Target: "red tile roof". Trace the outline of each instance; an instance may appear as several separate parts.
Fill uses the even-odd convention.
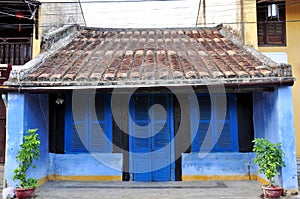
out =
[[[218,28],[206,29],[131,29],[126,30],[122,29],[86,29],[81,30],[79,35],[75,38],[66,46],[58,50],[51,56],[45,60],[40,64],[26,70],[23,76],[17,80],[11,78],[7,85],[42,86],[92,85],[96,86],[107,85],[140,85],[196,84],[200,85],[220,83],[224,84],[240,82],[248,83],[255,82],[293,81],[291,74],[291,69],[289,65],[281,65],[277,64],[276,67],[267,65],[260,57],[266,58],[255,50],[251,50],[235,44],[230,40],[222,35]]]

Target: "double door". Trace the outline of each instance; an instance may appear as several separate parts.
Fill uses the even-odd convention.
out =
[[[172,110],[172,101],[170,95],[134,95],[131,99],[130,103],[129,124],[130,133],[129,137],[130,163],[130,172],[134,181],[171,181],[172,161],[173,146],[172,141],[174,132],[171,120],[173,115]]]

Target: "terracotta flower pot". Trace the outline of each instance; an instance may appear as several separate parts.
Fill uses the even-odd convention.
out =
[[[15,191],[16,197],[19,199],[27,199],[32,197],[34,193],[35,189],[36,188],[16,188]]]
[[[265,198],[280,198],[280,197],[282,194],[283,189],[282,187],[270,186],[264,186],[262,187]]]

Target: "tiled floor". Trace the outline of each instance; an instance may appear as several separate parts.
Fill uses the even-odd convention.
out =
[[[47,183],[40,187],[36,194],[36,198],[44,199],[65,198],[91,198],[112,199],[119,198],[128,199],[147,198],[157,199],[168,198],[172,199],[199,198],[210,198],[215,199],[219,198],[228,199],[245,198],[252,199],[256,199],[260,198],[261,190],[261,184],[256,181],[206,181],[184,182],[172,182],[152,183],[130,182],[71,182],[66,181],[62,182],[53,181]]]

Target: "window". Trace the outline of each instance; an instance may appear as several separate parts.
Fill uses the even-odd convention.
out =
[[[211,152],[209,151],[218,152],[222,151],[234,152],[238,151],[238,135],[237,120],[236,99],[235,95],[227,95],[227,104],[225,118],[224,117],[224,111],[223,103],[219,102],[225,98],[220,95],[198,95],[198,102],[200,113],[200,117],[198,122],[198,129],[192,131],[192,139],[194,136],[194,140],[192,142],[192,152],[197,152],[202,151]]]
[[[285,46],[286,44],[286,26],[285,19],[286,21],[285,10],[285,2],[283,1],[284,2],[262,3],[258,3],[257,6],[257,19],[258,41],[258,45],[261,46]]]
[[[110,97],[105,95],[81,95],[80,97],[76,98],[76,102],[74,102],[76,108],[72,108],[72,97],[71,95],[67,97],[66,119],[65,128],[65,149],[66,153],[87,152],[112,152],[112,118],[110,108]]]
[[[33,33],[35,32],[36,40],[38,35],[38,20],[30,19],[30,18],[35,16],[36,19],[38,19],[38,15],[39,11],[34,9],[38,9],[40,3],[36,1],[31,2],[27,3],[20,1],[0,1],[0,17],[1,21],[0,30],[0,64],[24,65],[27,62],[32,59],[32,52],[33,44],[32,46],[33,38]],[[34,25],[36,29],[34,30]]]

